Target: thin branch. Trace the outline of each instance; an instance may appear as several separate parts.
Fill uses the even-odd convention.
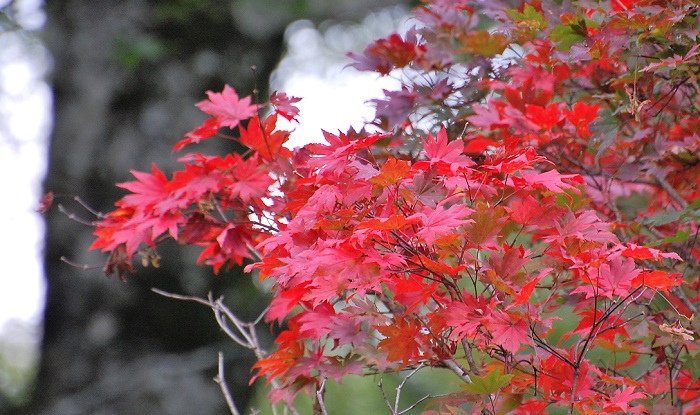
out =
[[[383,374],[380,378],[377,386],[379,387],[383,398],[385,403],[389,409],[392,413],[392,415],[396,415],[396,413],[394,412],[385,390],[383,383]]]
[[[213,306],[212,309],[214,312],[217,322],[230,338],[243,346],[252,349],[254,346],[249,333],[253,328],[239,320],[223,303],[221,297],[214,302],[210,292],[208,299]],[[226,322],[226,318],[233,323],[240,335],[244,337],[245,341],[240,340],[236,334],[232,331],[231,331]]]
[[[218,356],[218,374],[213,380],[219,385],[228,407],[232,415],[240,415],[240,412],[238,410],[232,397],[224,376],[224,360],[223,353],[219,351]]]
[[[666,178],[661,178],[657,176],[654,176],[656,183],[660,186],[680,205],[682,209],[686,209],[688,206],[688,202],[671,186],[669,182],[664,179]]]
[[[698,314],[698,309],[696,305],[686,296],[679,286],[675,286],[671,288],[671,292],[678,298],[683,302],[683,304],[691,310],[692,314]]]
[[[478,376],[481,374],[474,360],[473,356],[473,352],[471,346],[466,338],[463,338],[461,342],[464,349],[467,361],[468,362],[470,371],[474,374]]]
[[[320,386],[316,392],[316,403],[318,415],[329,415],[326,408],[324,399],[325,393],[325,388],[327,379],[324,378]]]
[[[86,220],[79,217],[73,213],[68,211],[62,204],[58,204],[58,210],[69,218],[69,219],[84,225],[89,226],[95,226],[95,222]]]
[[[191,301],[195,302],[211,307],[212,305],[210,302],[202,298],[191,296],[183,295],[172,293],[155,288],[151,288],[151,291],[162,296],[175,299],[187,301]]]
[[[74,196],[74,201],[75,201],[79,204],[86,210],[98,218],[101,219],[105,218],[105,216],[103,213],[96,210],[83,201],[79,196]]]
[[[418,366],[408,373],[396,388],[396,393],[394,405],[394,414],[400,414],[404,411],[399,412],[399,403],[401,394],[404,387],[407,381],[413,376],[421,369],[426,365],[421,362]]]
[[[448,394],[436,395],[428,394],[419,399],[411,405],[405,409],[398,413],[398,415],[403,415],[407,413],[415,408],[420,404],[428,399],[436,398],[450,395]]]
[[[467,370],[460,365],[453,359],[446,359],[441,362],[444,364],[456,374],[463,380],[467,383],[472,383],[472,381]]]

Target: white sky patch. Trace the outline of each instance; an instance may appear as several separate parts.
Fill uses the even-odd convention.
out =
[[[0,186],[3,196],[2,211],[0,215],[0,250],[3,260],[0,266],[0,334],[15,331],[17,323],[25,322],[35,327],[40,324],[44,301],[43,254],[44,222],[35,209],[42,192],[42,182],[46,169],[48,135],[51,127],[52,97],[50,88],[43,79],[49,60],[48,54],[31,32],[24,32],[17,27],[0,34],[0,118]],[[14,3],[16,20],[27,30],[37,30],[43,23],[45,17],[39,0],[22,0]]]
[[[4,95],[0,99],[0,106],[6,126],[0,131],[0,177],[2,177],[3,211],[0,215],[0,251],[3,257],[0,284],[0,331],[10,320],[21,320],[36,324],[40,322],[44,299],[43,252],[44,222],[35,210],[41,197],[41,182],[46,172],[47,146],[47,134],[50,128],[51,94],[49,86],[28,75],[37,71],[29,62],[16,62],[0,67],[0,84]]]
[[[286,123],[280,123],[280,128],[295,128],[287,145],[291,148],[304,145],[311,142],[323,142],[322,129],[336,135],[339,131],[344,133],[351,127],[360,130],[369,121],[373,119],[375,110],[368,102],[370,99],[382,97],[382,88],[389,89],[395,89],[398,84],[395,80],[387,78],[377,79],[376,75],[360,73],[352,68],[347,68],[332,79],[325,79],[310,75],[301,74],[292,76],[284,85],[284,91],[289,95],[302,97],[302,101],[297,104],[300,112],[298,125],[285,126]]]
[[[360,24],[348,25],[338,24],[326,27],[323,31],[317,30],[311,22],[302,20],[293,23],[288,27],[285,35],[288,51],[271,78],[271,88],[303,99],[297,105],[300,110],[299,125],[279,122],[279,128],[294,129],[288,147],[300,146],[312,142],[323,142],[322,129],[334,134],[346,132],[351,126],[358,130],[374,118],[375,110],[368,100],[383,97],[383,90],[396,90],[401,88],[400,80],[390,77],[382,77],[373,72],[361,72],[348,65],[354,62],[345,55],[352,50],[361,54],[366,45],[375,39],[381,38],[407,24],[406,9],[398,7],[371,14]]]

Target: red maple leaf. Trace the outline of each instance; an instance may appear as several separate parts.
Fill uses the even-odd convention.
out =
[[[240,121],[247,120],[257,112],[257,105],[251,105],[251,96],[240,99],[234,89],[228,85],[224,85],[224,89],[221,93],[217,93],[207,90],[208,100],[203,100],[196,104],[199,109],[208,114],[214,116],[220,125],[233,129],[238,125]]]
[[[461,226],[475,221],[466,218],[474,211],[464,205],[457,204],[451,206],[447,209],[440,205],[433,209],[428,206],[424,207],[423,211],[408,218],[410,220],[416,218],[422,218],[423,224],[417,234],[424,240],[427,245],[432,245],[437,238],[457,230]]]
[[[548,131],[557,124],[563,117],[559,110],[559,105],[555,103],[556,104],[551,104],[546,107],[528,104],[526,106],[526,118],[538,126],[542,131]]]
[[[463,295],[463,300],[450,302],[446,307],[437,313],[438,318],[433,319],[437,326],[436,332],[448,331],[450,339],[458,341],[465,337],[472,338],[477,336],[479,328],[491,313],[495,304],[482,296],[477,298],[470,294],[465,292]]]
[[[589,127],[592,122],[598,117],[598,113],[600,108],[600,104],[594,104],[590,105],[583,102],[577,102],[572,109],[573,110],[564,109],[564,114],[575,128],[578,135],[584,138],[590,138],[592,134]]]
[[[275,108],[277,114],[281,116],[290,121],[296,120],[299,115],[299,109],[293,104],[300,102],[303,98],[296,97],[292,97],[283,92],[282,93],[275,91],[270,98],[270,102]]]
[[[221,127],[220,119],[214,118],[206,119],[203,124],[191,131],[185,134],[185,138],[181,140],[173,147],[173,151],[178,151],[187,145],[193,143],[198,143],[202,140],[215,136]]]
[[[291,151],[283,146],[289,137],[289,132],[275,129],[277,119],[275,115],[268,117],[261,123],[257,115],[251,119],[246,128],[240,128],[240,135],[239,142],[257,152],[263,160],[270,161],[275,160],[279,154],[286,158],[291,157]]]
[[[489,317],[484,319],[484,324],[489,330],[493,338],[493,342],[501,346],[506,350],[514,354],[516,354],[521,347],[525,345],[534,345],[530,336],[530,329],[526,319],[520,312],[511,311],[493,310]]]
[[[436,137],[429,133],[427,137],[423,142],[423,148],[428,159],[432,162],[445,162],[450,164],[454,163],[458,163],[462,166],[467,166],[474,165],[474,162],[463,154],[464,150],[464,143],[460,140],[455,140],[448,143],[447,132],[443,127],[438,133]]]
[[[611,299],[615,296],[626,296],[632,287],[632,283],[641,271],[635,267],[634,259],[629,258],[623,262],[620,257],[611,259],[608,263],[601,264],[599,268],[591,267],[583,279],[589,284],[580,286],[573,290],[571,294],[580,293],[584,293],[587,299],[596,296],[603,296]]]
[[[351,53],[347,56],[356,61],[352,66],[359,70],[369,70],[376,71],[384,75],[389,74],[394,68],[401,68],[416,60],[421,55],[425,52],[425,46],[418,44],[418,40],[415,31],[409,31],[405,40],[399,35],[395,33],[386,38],[378,40],[366,47],[363,55]]]
[[[544,188],[555,193],[561,193],[565,190],[572,189],[578,193],[578,189],[574,185],[566,182],[571,182],[580,184],[583,183],[583,179],[578,174],[562,174],[554,170],[549,170],[544,172],[521,172],[522,177],[528,185],[538,188]]]
[[[377,346],[379,350],[388,352],[387,359],[391,362],[401,361],[398,370],[420,359],[423,355],[423,349],[420,339],[426,335],[422,333],[422,326],[420,322],[415,319],[398,318],[393,324],[376,326],[377,331],[385,337],[380,340]]]
[[[54,195],[53,192],[49,191],[41,198],[39,208],[35,209],[38,213],[46,213],[50,208],[52,204],[54,199]]]
[[[414,275],[410,275],[405,279],[399,279],[392,283],[392,290],[395,294],[394,300],[406,307],[404,314],[410,313],[417,307],[424,305],[435,293],[439,286],[437,281],[427,283],[421,278]]]
[[[131,194],[124,196],[120,202],[120,206],[126,207],[127,206],[146,208],[151,208],[164,200],[169,193],[166,188],[169,182],[164,173],[158,169],[156,165],[152,163],[152,174],[132,170],[131,172],[137,180],[129,182],[119,183],[116,185],[132,192]]]
[[[621,390],[617,388],[613,395],[609,397],[609,402],[604,402],[604,408],[608,411],[614,410],[615,412],[619,411],[626,412],[629,410],[631,401],[637,399],[644,399],[648,396],[641,392],[635,392],[635,387],[629,386]]]
[[[275,181],[270,175],[268,170],[260,165],[258,154],[257,153],[252,157],[244,161],[239,155],[235,154],[234,157],[236,160],[235,167],[231,172],[231,180],[226,182],[226,186],[229,193],[229,197],[233,199],[238,199],[246,206],[252,199],[261,197],[267,193],[269,188]]]

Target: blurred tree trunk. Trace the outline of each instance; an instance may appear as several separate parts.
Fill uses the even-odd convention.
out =
[[[56,193],[56,203],[88,221],[96,219],[71,198],[78,194],[89,207],[105,212],[123,193],[113,183],[130,180],[129,169],[149,170],[152,160],[167,173],[175,167],[172,144],[205,118],[193,105],[204,98],[204,90],[220,90],[226,82],[246,96],[257,86],[265,98],[268,76],[282,54],[284,27],[293,20],[305,16],[319,20],[327,16],[350,19],[397,1],[342,1],[336,2],[264,0],[166,0],[48,0],[45,40],[54,57],[53,78],[55,117],[45,188]],[[197,252],[165,245],[161,269],[141,268],[127,283],[105,278],[99,269],[82,270],[62,262],[63,255],[78,264],[103,264],[105,257],[87,250],[92,241],[91,228],[69,219],[55,209],[48,216],[45,264],[48,285],[39,373],[31,405],[7,412],[27,415],[130,414],[220,414],[228,412],[217,385],[211,379],[216,373],[216,352],[226,349],[232,393],[242,409],[249,398],[247,382],[253,355],[248,351],[233,348],[220,333],[208,308],[164,298],[149,291],[153,287],[189,295],[205,296],[210,291],[225,296],[232,309],[244,317],[253,319],[266,304],[257,288],[237,270],[213,276],[209,270],[194,266]]]

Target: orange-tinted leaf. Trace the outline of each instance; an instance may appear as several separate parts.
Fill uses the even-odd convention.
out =
[[[460,39],[460,40],[464,47],[461,51],[465,52],[469,52],[484,56],[491,56],[499,54],[503,52],[510,42],[510,40],[506,34],[498,32],[492,33],[491,32],[484,30],[470,32]]]
[[[380,174],[369,179],[370,183],[384,187],[394,185],[407,178],[411,172],[411,166],[409,162],[392,158],[388,159],[380,169]]]

